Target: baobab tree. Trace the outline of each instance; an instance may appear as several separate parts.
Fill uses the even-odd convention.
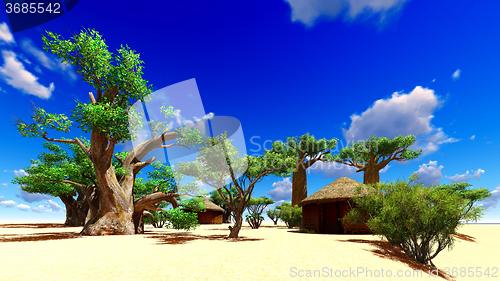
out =
[[[96,178],[99,207],[95,216],[86,223],[82,231],[82,235],[134,234],[135,229],[132,217],[134,212],[133,188],[136,175],[144,168],[154,162],[155,158],[144,159],[153,150],[159,148],[168,148],[177,143],[178,139],[185,141],[185,137],[179,138],[180,130],[165,130],[156,133],[150,138],[135,146],[120,160],[123,173],[118,179],[113,163],[116,144],[131,140],[129,117],[130,108],[133,103],[145,99],[152,91],[152,87],[143,77],[143,63],[139,54],[127,46],[123,45],[114,53],[109,51],[104,39],[96,30],[86,29],[68,39],[63,39],[60,35],[50,32],[43,36],[44,49],[51,52],[64,62],[73,66],[85,82],[94,89],[94,93],[89,93],[88,102],[77,102],[70,119],[66,114],[51,114],[40,108],[35,108],[31,123],[19,121],[17,125],[19,131],[23,136],[40,137],[50,142],[77,144],[92,163]],[[76,137],[54,138],[49,131],[57,131],[61,133],[69,133],[74,121],[79,128],[91,136],[88,145]],[[137,126],[142,125],[138,121]]]
[[[43,144],[47,151],[40,154],[37,159],[31,161],[31,165],[25,169],[26,175],[16,176],[12,182],[20,185],[21,189],[27,192],[47,194],[61,199],[65,206],[66,212],[65,226],[84,226],[89,209],[93,199],[93,192],[96,186],[92,164],[79,147],[74,145],[70,146],[71,154],[61,146],[56,144],[47,142]]]
[[[380,171],[393,161],[405,161],[417,158],[421,154],[421,150],[414,150],[409,148],[414,144],[416,140],[412,134],[407,136],[399,136],[394,138],[380,137],[372,137],[367,140],[356,142],[349,146],[342,149],[338,155],[331,157],[334,161],[357,168],[356,172],[364,172],[364,184],[374,184],[380,182]]]
[[[326,156],[330,154],[332,149],[336,147],[337,143],[337,139],[317,139],[313,136],[309,134],[305,134],[299,137],[289,137],[286,142],[278,141],[273,143],[272,151],[282,155],[282,157],[293,157],[295,160],[294,168],[292,174],[292,205],[295,206],[299,204],[303,199],[307,197],[307,169],[317,162],[326,160]]]

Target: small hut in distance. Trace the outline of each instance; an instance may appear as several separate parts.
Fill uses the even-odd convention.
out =
[[[310,196],[301,201],[302,209],[302,228],[317,233],[330,233],[334,234],[353,233],[370,233],[369,229],[365,223],[355,224],[349,224],[343,223],[342,219],[354,205],[353,198],[368,193],[368,189],[358,182],[349,178],[342,177],[329,184]]]
[[[197,213],[198,219],[200,224],[222,224],[223,222],[223,217],[224,209],[219,206],[215,204],[207,198],[204,198],[205,211],[203,212],[199,212]]]

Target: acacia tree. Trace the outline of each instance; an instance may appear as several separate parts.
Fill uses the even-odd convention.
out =
[[[36,160],[32,160],[30,167],[25,168],[26,175],[14,177],[13,183],[19,184],[22,189],[27,192],[47,194],[60,198],[65,205],[66,215],[65,225],[70,226],[83,226],[85,222],[89,208],[92,203],[92,194],[95,188],[95,176],[93,172],[92,165],[88,158],[84,155],[82,150],[77,146],[70,146],[72,153],[71,155],[59,145],[47,142],[43,145],[48,151],[40,154]]]
[[[338,155],[328,157],[335,161],[356,168],[356,172],[364,172],[364,184],[372,184],[380,182],[379,172],[384,168],[392,161],[405,161],[417,158],[421,154],[421,150],[414,150],[409,148],[414,144],[416,140],[412,134],[407,136],[399,136],[394,138],[380,137],[370,137],[368,140],[356,142],[349,146],[342,149]]]
[[[132,218],[134,212],[133,189],[135,177],[140,170],[154,162],[154,158],[143,160],[153,148],[170,147],[174,143],[166,144],[178,137],[179,131],[165,130],[136,146],[119,160],[124,173],[118,178],[113,165],[113,159],[116,144],[132,139],[129,129],[129,108],[135,101],[142,100],[151,92],[151,87],[143,77],[143,63],[138,53],[126,46],[122,46],[114,53],[110,52],[102,36],[96,30],[84,30],[69,39],[63,39],[60,35],[49,32],[42,38],[45,50],[52,52],[64,62],[73,65],[84,81],[94,88],[96,95],[89,93],[89,103],[78,102],[70,118],[64,114],[51,114],[40,108],[35,108],[32,123],[18,121],[18,129],[23,136],[41,137],[50,142],[68,143],[78,145],[91,161],[95,172],[99,204],[98,212],[85,225],[82,231],[82,235],[134,234],[135,230]],[[90,141],[87,145],[78,138],[54,138],[49,135],[50,130],[68,133],[74,120],[80,129],[90,134]]]
[[[273,144],[272,151],[280,154],[284,157],[293,157],[295,161],[294,169],[292,173],[292,205],[298,205],[303,199],[307,197],[307,169],[317,162],[326,160],[326,156],[330,154],[331,150],[335,148],[337,144],[337,139],[317,139],[313,136],[309,134],[305,134],[299,137],[289,137],[286,142],[276,141]]]
[[[280,213],[279,209],[275,208],[267,211],[267,216],[273,221],[274,225],[277,225],[279,219],[279,215]]]
[[[271,199],[266,197],[260,197],[256,198],[251,198],[248,204],[247,208],[248,214],[246,218],[247,222],[248,222],[252,229],[258,229],[264,219],[262,215],[263,212],[265,208],[269,205],[274,203],[275,202]]]
[[[249,202],[253,191],[256,184],[266,176],[275,173],[285,173],[293,163],[293,159],[289,157],[285,157],[275,152],[267,151],[261,156],[239,156],[237,150],[231,142],[225,135],[220,135],[206,140],[195,161],[189,163],[185,163],[179,166],[177,170],[186,175],[191,176],[215,188],[231,212],[234,224],[229,227],[230,232],[227,238],[237,238],[243,222],[243,213]],[[232,188],[236,190],[236,193],[232,192]],[[237,175],[241,172],[241,176]]]

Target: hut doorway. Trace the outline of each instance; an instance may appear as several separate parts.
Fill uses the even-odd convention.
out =
[[[321,204],[319,209],[320,213],[320,217],[319,232],[322,233],[343,233],[343,228],[340,219],[342,216],[339,204],[334,202],[333,203]]]

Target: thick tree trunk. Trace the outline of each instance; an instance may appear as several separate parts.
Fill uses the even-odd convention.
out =
[[[110,165],[104,168],[94,164],[96,173],[96,177],[99,190],[99,208],[95,217],[86,223],[82,231],[82,235],[88,235],[92,236],[101,235],[120,234],[125,235],[134,234],[135,230],[132,218],[134,209],[132,192],[133,182],[133,176],[129,176],[120,184],[117,179],[115,173],[114,168]]]
[[[366,184],[375,184],[379,182],[380,181],[379,170],[376,168],[367,167],[364,172],[364,176],[363,183]]]
[[[228,237],[229,238],[238,238],[239,232],[242,226],[243,220],[243,210],[235,210],[233,214],[234,221],[234,225],[229,227],[230,233]]]
[[[93,189],[88,190],[88,194],[86,194],[86,198],[85,198],[88,205],[88,210],[87,215],[85,219],[85,223],[87,223],[95,217],[96,217],[99,209],[99,205],[98,190],[96,187],[91,188]]]
[[[297,167],[292,176],[292,205],[295,206],[299,205],[303,199],[307,198],[307,179],[306,170],[304,166],[302,165],[297,165]]]
[[[64,224],[67,226],[83,226],[85,222],[85,218],[87,214],[88,209],[88,205],[83,202],[83,196],[79,196],[76,201],[72,196],[60,196],[61,201],[64,203],[66,211],[66,219]]]
[[[135,233],[140,234],[144,233],[144,223],[143,219],[144,215],[144,211],[154,211],[158,209],[158,205],[162,202],[166,201],[172,204],[175,209],[178,205],[176,198],[177,194],[171,193],[156,192],[151,194],[146,195],[141,198],[134,203],[134,209],[133,218]]]
[[[143,234],[144,232],[144,217],[143,212],[134,212],[133,215],[133,220],[135,232],[137,234]]]

